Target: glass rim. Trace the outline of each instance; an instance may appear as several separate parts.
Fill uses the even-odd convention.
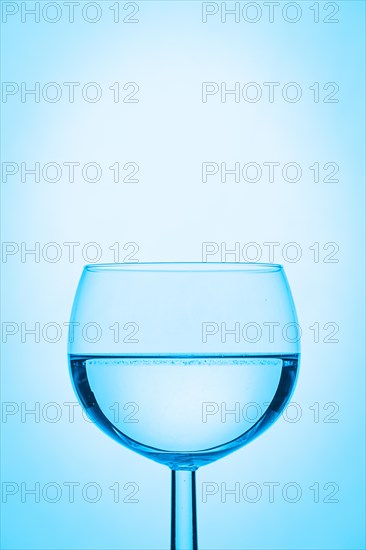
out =
[[[128,263],[112,263],[88,264],[84,266],[84,271],[99,272],[107,271],[150,272],[236,272],[259,273],[269,273],[278,272],[283,270],[283,266],[280,264],[254,262],[132,262]]]

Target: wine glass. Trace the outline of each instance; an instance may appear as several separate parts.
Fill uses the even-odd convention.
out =
[[[198,468],[221,458],[253,440],[276,420],[290,398],[296,381],[299,358],[299,329],[290,289],[282,266],[274,264],[246,263],[133,263],[127,264],[95,264],[85,266],[79,284],[73,306],[70,327],[80,327],[69,340],[69,364],[75,391],[84,409],[97,426],[119,443],[144,456],[166,465],[172,470],[172,497],[171,550],[197,550],[196,504],[195,499],[195,473]],[[249,406],[254,404],[258,414],[245,414]]]

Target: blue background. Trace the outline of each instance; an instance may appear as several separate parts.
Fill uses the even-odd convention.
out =
[[[99,82],[104,94],[97,104],[84,101],[77,90],[74,104],[67,101],[65,93],[57,103],[21,101],[19,93],[2,102],[4,144],[2,151],[3,163],[98,162],[103,168],[103,178],[94,184],[82,180],[79,172],[72,184],[64,174],[59,182],[21,180],[19,173],[3,181],[3,241],[32,246],[56,241],[62,249],[62,257],[54,263],[28,255],[23,263],[20,253],[3,257],[3,323],[67,323],[81,267],[87,262],[80,252],[84,243],[97,242],[103,251],[100,261],[114,261],[110,246],[119,241],[124,258],[123,244],[138,243],[138,261],[201,261],[202,242],[260,244],[266,262],[265,241],[280,242],[274,260],[285,265],[303,330],[301,375],[293,399],[302,410],[298,422],[280,421],[249,446],[198,472],[199,540],[202,549],[363,549],[363,390],[364,383],[363,264],[363,173],[364,2],[339,2],[338,23],[324,23],[325,3],[319,2],[320,22],[315,24],[310,2],[300,2],[303,17],[292,25],[281,16],[282,2],[273,23],[269,23],[262,1],[263,16],[257,23],[220,21],[220,13],[202,24],[200,2],[139,2],[138,23],[113,23],[112,2],[99,2],[103,17],[93,25],[82,19],[80,5],[71,24],[64,3],[59,23],[21,21],[20,11],[3,23],[3,82],[57,82]],[[69,379],[66,356],[67,328],[56,343],[27,336],[22,343],[20,331],[3,344],[2,398],[15,413],[2,417],[3,456],[2,481],[19,487],[18,493],[3,497],[3,549],[163,549],[169,545],[170,479],[168,470],[119,446],[83,418],[78,407],[70,423],[67,402],[77,402]],[[201,103],[201,86],[204,81],[221,82],[298,82],[304,94],[298,103],[285,102],[277,92],[275,102],[221,102],[218,94]],[[252,183],[201,179],[201,163],[299,162],[304,176],[295,184],[282,180]],[[233,495],[222,503],[220,492],[202,501],[202,482],[234,484],[259,483],[263,493],[258,502],[235,501]],[[139,183],[114,183],[108,166],[118,161],[139,163]],[[134,81],[139,84],[138,103],[113,103],[109,85]],[[315,82],[339,84],[338,103],[315,103],[309,87]],[[315,182],[308,167],[315,162],[339,164],[338,183]],[[298,242],[303,256],[295,263],[280,254],[284,244]],[[299,502],[289,502],[282,495],[283,486],[292,481],[302,488]],[[97,483],[103,493],[96,503],[82,497],[82,488],[88,483]],[[41,491],[48,482],[62,487],[61,499],[51,504],[52,487],[45,499]],[[327,322],[339,325],[338,342],[323,342],[330,330],[322,328]],[[21,497],[21,483],[29,488],[40,482],[40,503],[31,495]],[[324,262],[329,241],[340,247],[333,263]],[[74,262],[69,262],[65,242],[79,242]],[[122,502],[132,490],[125,483],[138,484],[137,502]],[[19,413],[39,402],[40,418]],[[69,502],[66,482],[77,482],[74,502]],[[48,420],[56,410],[46,406],[55,402],[62,417],[55,423]],[[266,482],[280,483],[270,503]],[[115,504],[110,486],[120,483],[120,501]],[[310,325],[320,324],[320,342],[315,342]],[[339,489],[332,503],[324,501],[335,483]],[[309,247],[320,242],[319,262]],[[314,483],[320,484],[319,502],[314,502]],[[319,404],[319,420],[314,415],[314,402]],[[335,422],[325,421],[333,410]]]

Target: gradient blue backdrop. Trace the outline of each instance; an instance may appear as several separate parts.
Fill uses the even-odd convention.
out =
[[[67,323],[83,261],[81,246],[95,240],[103,249],[102,261],[113,261],[112,243],[137,242],[139,261],[200,261],[202,242],[232,243],[297,242],[302,248],[302,259],[291,264],[278,253],[274,260],[285,265],[303,329],[301,373],[294,398],[303,411],[298,423],[281,421],[246,448],[198,472],[199,539],[202,550],[240,549],[357,550],[363,548],[363,390],[364,383],[363,264],[363,172],[364,2],[358,1],[337,2],[339,23],[324,24],[325,2],[319,2],[320,23],[313,23],[312,2],[300,2],[303,14],[298,23],[289,24],[279,14],[271,24],[265,16],[257,23],[221,21],[218,14],[202,24],[200,2],[139,2],[138,24],[113,23],[112,2],[103,1],[101,20],[93,25],[83,20],[75,8],[75,23],[68,23],[65,5],[59,23],[21,21],[20,11],[2,24],[3,82],[36,82],[98,82],[103,87],[104,97],[96,104],[84,102],[77,91],[75,103],[21,101],[18,93],[2,103],[3,129],[2,162],[97,162],[105,169],[101,182],[89,183],[77,176],[71,184],[64,175],[58,183],[22,181],[18,174],[2,182],[4,243],[59,243],[64,253],[59,262],[35,261],[31,255],[22,263],[20,253],[3,258],[3,323]],[[117,445],[82,418],[79,407],[70,423],[66,403],[76,401],[69,379],[66,360],[67,329],[56,344],[15,334],[3,344],[2,398],[10,415],[2,417],[3,456],[2,481],[19,492],[3,497],[3,549],[89,549],[160,550],[168,547],[170,494],[168,470]],[[305,171],[302,180],[292,184],[279,179],[274,183],[201,182],[201,162],[299,162]],[[293,104],[279,99],[272,103],[220,102],[218,95],[201,103],[201,83],[206,82],[299,82],[304,98]],[[264,496],[254,504],[228,496],[225,504],[218,493],[202,503],[201,483],[260,483]],[[307,167],[318,161],[339,163],[338,183],[314,183]],[[116,162],[140,164],[139,183],[113,183],[108,166]],[[133,81],[139,84],[138,103],[113,103],[108,85]],[[33,495],[21,495],[21,485],[54,483],[63,488],[59,502],[50,503],[54,492],[36,502]],[[23,423],[19,410],[56,402],[63,413],[58,423],[28,415]],[[309,87],[314,83],[338,82],[338,103],[314,103]],[[334,242],[340,247],[334,264],[315,260],[310,245]],[[324,329],[317,344],[309,327],[315,324],[338,323],[338,343],[324,343]],[[299,502],[289,503],[280,495],[284,483],[297,482],[303,491]],[[98,483],[103,493],[98,503],[86,502],[80,490],[88,483]],[[73,263],[69,262],[63,242],[80,242]],[[337,403],[336,423],[324,422],[327,403]],[[263,482],[281,483],[271,504]],[[121,502],[132,490],[125,483],[138,484],[137,502]],[[337,503],[322,502],[332,489],[327,483],[338,484]],[[120,502],[115,504],[110,486],[118,482],[121,488]],[[74,502],[69,502],[67,482],[77,482]],[[313,483],[320,483],[320,502],[314,502]],[[314,403],[320,403],[320,422],[314,422]]]

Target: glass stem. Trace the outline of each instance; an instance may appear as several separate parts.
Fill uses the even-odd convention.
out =
[[[172,501],[171,524],[171,550],[197,550],[197,531],[196,508],[196,494],[195,471],[177,470],[172,470]]]

